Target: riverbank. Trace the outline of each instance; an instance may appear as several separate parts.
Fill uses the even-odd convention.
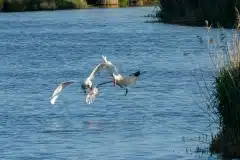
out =
[[[87,8],[87,4],[86,0],[37,0],[33,1],[29,0],[0,0],[0,7],[2,12],[15,12],[32,11],[51,10],[55,10],[60,9],[58,10],[69,9],[74,9]]]
[[[100,1],[94,0],[34,0],[36,1],[28,0],[0,0],[0,12],[17,12],[32,11],[53,10],[65,10],[74,9],[95,8],[113,8],[126,7],[151,5],[154,1],[155,0],[139,0],[135,1],[131,0],[132,1],[126,0],[116,0],[118,1],[104,0]]]
[[[211,60],[216,70],[213,83],[211,83],[211,86],[206,86],[200,87],[202,95],[206,101],[206,114],[211,118],[210,124],[216,124],[218,128],[218,133],[213,137],[209,147],[211,153],[215,154],[219,154],[224,157],[228,157],[239,158],[240,156],[240,119],[239,115],[240,111],[239,91],[240,87],[240,45],[239,41],[240,21],[240,16],[239,12],[235,7],[235,26],[231,42],[227,37],[228,37],[223,28],[219,28],[218,34],[219,33],[218,37],[212,36],[211,37],[209,33],[211,30],[206,20],[205,24],[206,33],[207,37],[199,37],[200,43],[207,47],[207,50],[210,51],[209,55],[211,55]],[[208,92],[204,92],[205,89]],[[207,39],[207,41],[203,41]]]
[[[201,0],[190,0],[192,1],[181,0],[175,1],[177,0],[160,0],[160,5],[161,11],[157,12],[157,16],[160,20],[161,21],[166,23],[181,24],[195,26],[201,26],[203,25],[205,20],[207,19],[212,25],[212,27],[216,27],[219,24],[225,27],[226,28],[232,28],[234,27],[235,17],[234,7],[240,8],[240,3],[234,0],[221,0],[217,1]]]

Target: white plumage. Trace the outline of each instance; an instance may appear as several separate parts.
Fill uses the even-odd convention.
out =
[[[93,89],[93,85],[92,81],[97,73],[103,70],[109,70],[110,74],[114,69],[115,71],[115,65],[114,67],[110,61],[107,61],[106,57],[102,55],[104,62],[97,65],[93,70],[89,76],[84,82],[81,86],[84,91],[87,89],[88,90],[87,94],[88,93],[86,97],[85,102],[89,104],[93,102],[98,94],[98,90],[95,86]],[[66,82],[61,82],[58,86],[54,91],[51,98],[51,104],[55,104],[60,94],[63,90],[66,87],[74,83],[82,83],[79,81],[64,81]],[[105,82],[98,85],[96,86],[99,86],[107,83]],[[111,82],[106,82],[109,83]]]

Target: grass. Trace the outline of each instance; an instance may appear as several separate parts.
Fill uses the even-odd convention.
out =
[[[127,7],[128,5],[128,0],[119,0],[119,7]]]
[[[208,97],[206,103],[206,112],[209,117],[217,117],[212,119],[212,123],[218,124],[219,131],[217,135],[213,137],[210,146],[210,151],[213,153],[217,153],[229,157],[240,157],[240,49],[239,36],[238,38],[240,27],[240,16],[237,8],[235,8],[236,18],[236,26],[235,30],[233,34],[233,38],[231,42],[229,42],[223,28],[219,27],[220,35],[219,40],[215,40],[217,48],[215,49],[213,54],[215,57],[211,56],[211,58],[216,70],[216,73],[212,87],[213,90],[208,90],[208,93],[202,93],[204,97]],[[200,37],[202,44],[206,44],[206,45],[210,51],[210,46],[211,41],[207,40],[206,42]],[[210,26],[206,20],[206,27],[207,33],[211,31]],[[204,88],[199,85],[201,90]]]
[[[74,9],[87,8],[88,6],[86,0],[33,0],[0,0],[0,10],[1,8],[1,3],[3,8],[2,10],[6,12],[10,12],[27,11],[46,10],[67,9]],[[3,5],[5,1],[5,5],[3,7]]]
[[[0,12],[2,9],[4,4],[4,0],[0,0]]]
[[[87,4],[86,0],[65,0],[65,1],[73,4],[75,8],[79,8],[77,9],[83,8],[87,8]]]

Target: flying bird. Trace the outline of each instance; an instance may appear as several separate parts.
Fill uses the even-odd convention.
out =
[[[59,85],[54,91],[52,95],[52,98],[50,102],[52,103],[50,104],[55,104],[55,103],[59,96],[62,90],[66,87],[72,84],[73,83],[79,82],[77,81],[65,81],[67,82],[63,82],[59,84]]]
[[[128,92],[128,88],[127,87],[131,85],[135,85],[136,83],[136,81],[140,75],[140,71],[134,72],[136,73],[131,74],[128,76],[127,77],[119,73],[117,67],[110,62],[111,63],[111,67],[109,67],[111,75],[112,76],[114,80],[113,79],[114,83],[114,86],[118,85],[121,88],[125,88],[126,92],[125,91],[125,96],[126,96]],[[105,60],[104,58],[105,63],[109,63],[109,60],[108,62],[105,56]]]
[[[108,70],[111,74],[111,72],[115,72],[116,71],[116,67],[109,61],[108,62],[106,56],[101,55],[103,56],[102,57],[104,61],[105,62],[101,63],[95,67],[91,74],[89,76],[84,82],[81,86],[81,87],[84,91],[86,94],[86,89],[91,88],[92,86],[92,81],[94,78],[96,74],[97,73],[103,70]]]
[[[83,83],[79,81],[69,81],[61,82],[58,86],[54,91],[51,98],[51,104],[55,104],[60,94],[64,88],[74,83],[81,83],[81,88],[83,89],[84,93],[87,93],[86,90],[88,90],[88,91],[87,99],[95,99],[98,94],[98,91],[96,87],[93,88],[93,84],[92,81],[97,73],[103,70],[108,70],[111,72],[113,72],[115,70],[115,66],[109,61],[107,61],[106,57],[102,55],[104,62],[103,62],[96,66],[87,79]],[[97,87],[102,85],[106,83],[105,81],[104,83],[98,84]],[[112,84],[112,81],[108,81],[107,83],[109,83],[111,82]]]
[[[127,87],[131,85],[135,85],[136,83],[136,81],[140,75],[140,71],[138,71],[126,77],[121,74],[119,74],[117,75],[113,73],[114,81],[114,86],[118,85],[121,88],[125,88],[126,92],[125,91],[125,96],[126,96],[128,92],[128,88]]]
[[[99,93],[99,92],[98,88],[103,85],[108,83],[112,83],[112,81],[106,81],[108,82],[104,82],[99,84],[94,87],[90,87],[86,89],[88,89],[88,93],[85,100],[86,103],[91,104],[96,98],[96,97]],[[82,83],[79,81],[65,81],[67,82],[63,82],[57,87],[52,95],[51,104],[55,104],[60,94],[63,90],[66,87],[74,83]]]
[[[108,83],[112,83],[112,81],[106,81],[108,82],[104,82],[97,85],[93,88],[88,88],[88,95],[86,97],[85,102],[89,104],[93,103],[95,100],[97,95],[99,95],[99,89],[98,88],[103,85]]]
[[[93,103],[94,99],[95,100],[97,95],[99,94],[98,90],[99,89],[95,87],[91,89],[89,87],[88,91],[88,95],[86,97],[85,102],[89,104]]]

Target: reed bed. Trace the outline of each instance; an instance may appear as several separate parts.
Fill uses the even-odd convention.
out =
[[[201,92],[202,96],[205,101],[206,106],[205,111],[207,115],[211,119],[211,123],[215,123],[218,127],[218,134],[212,137],[212,140],[210,144],[210,149],[211,153],[216,153],[220,154],[224,157],[240,157],[240,45],[239,41],[240,21],[240,16],[237,8],[235,6],[235,15],[236,21],[235,29],[233,33],[232,41],[229,41],[224,30],[221,26],[218,26],[219,34],[219,38],[214,39],[209,37],[205,41],[203,37],[198,37],[201,43],[205,45],[209,51],[212,62],[216,70],[216,74],[214,76],[214,82],[211,87],[207,87],[207,92]],[[211,25],[205,20],[205,28],[207,33],[211,31]],[[210,49],[212,43],[215,43],[215,51]],[[206,86],[199,86],[200,90],[206,89]]]

